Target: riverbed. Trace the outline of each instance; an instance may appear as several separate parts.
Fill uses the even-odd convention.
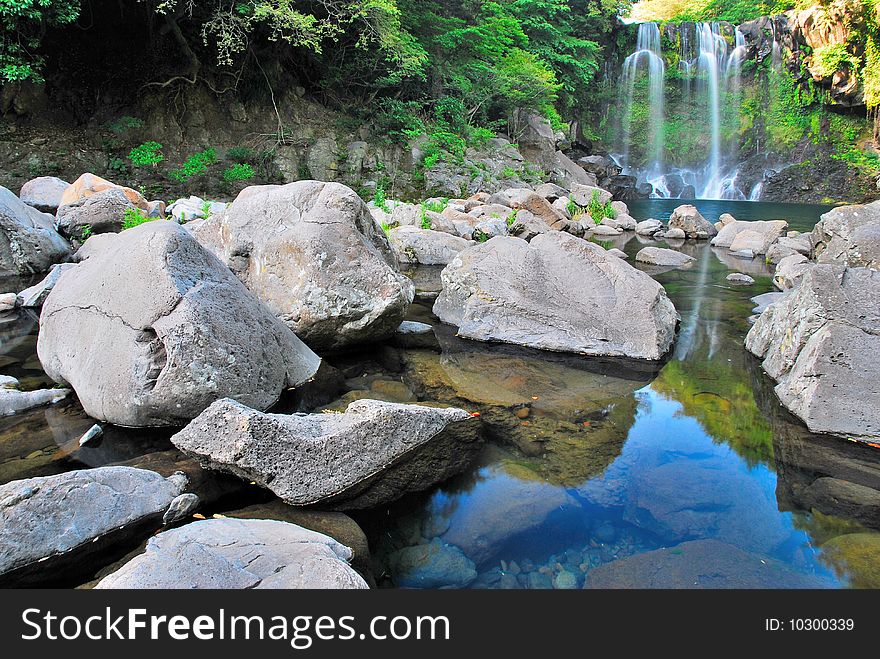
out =
[[[431,315],[431,303],[439,287],[439,268],[411,271],[419,292],[408,317],[435,325],[437,344],[415,350],[383,346],[326,358],[344,376],[344,390],[331,401],[315,399],[321,409],[342,409],[354,399],[370,397],[403,402],[419,401],[458,405],[481,416],[489,440],[473,468],[430,492],[414,493],[389,506],[353,515],[368,535],[377,584],[384,587],[561,588],[602,587],[800,587],[832,588],[873,585],[880,554],[865,554],[865,546],[877,547],[879,521],[872,506],[846,505],[832,493],[843,490],[870,503],[880,496],[880,449],[810,433],[777,403],[771,382],[743,347],[754,305],[749,298],[772,290],[772,271],[761,259],[741,260],[705,243],[669,244],[697,259],[688,270],[647,271],[663,284],[682,318],[673,351],[663,363],[582,358],[465,341]],[[93,424],[74,400],[0,420],[0,482],[174,452],[169,431],[107,429],[102,442],[79,448],[77,438]],[[26,389],[49,385],[36,356],[37,315],[26,312],[0,320],[0,372],[18,377]],[[696,204],[711,222],[727,211],[739,219],[787,219],[794,230],[810,230],[824,206],[702,201]],[[629,202],[633,217],[666,219],[680,200]],[[203,514],[220,514],[264,495],[238,489],[212,503]],[[620,247],[632,258],[643,245],[660,243],[628,233],[602,245]],[[724,278],[733,271],[752,275],[754,285],[734,287]],[[280,404],[284,411],[310,406],[298,397]],[[859,535],[857,550],[841,538]],[[589,286],[591,282],[574,280],[570,286]]]

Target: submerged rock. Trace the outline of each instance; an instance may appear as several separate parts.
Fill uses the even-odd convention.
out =
[[[667,589],[693,588],[702,589],[739,588],[760,589],[785,588],[827,588],[833,585],[811,575],[799,573],[781,562],[769,557],[744,551],[732,545],[708,539],[685,542],[674,547],[660,549],[617,560],[592,569],[587,576],[585,588],[634,588]]]
[[[832,209],[823,215],[812,231],[811,240],[814,247],[814,254],[818,263],[838,263],[875,269],[880,268],[880,200],[864,205],[844,206]]]
[[[197,240],[220,257],[253,294],[261,299],[282,321],[308,344],[319,349],[335,349],[366,341],[385,339],[390,336],[401,322],[414,294],[412,282],[398,272],[386,236],[376,226],[367,207],[354,191],[342,184],[313,181],[301,181],[281,186],[247,187],[224,212],[202,221],[193,231]]]
[[[9,190],[0,185],[0,275],[25,275],[46,272],[52,265],[68,258],[70,254],[70,247],[66,240],[56,232],[52,217],[25,204]]]
[[[462,470],[480,446],[479,421],[462,409],[390,403],[366,399],[352,402],[343,413],[295,414],[264,414],[229,399],[217,401],[171,440],[177,447],[195,457],[207,467],[227,471],[266,487],[289,503],[296,505],[322,504],[341,509],[373,507],[393,500],[408,492],[425,489]]]
[[[367,589],[367,585],[361,576],[350,567],[351,550],[328,536],[285,522],[270,520],[247,520],[226,518],[200,521],[161,533],[150,539],[143,554],[137,556],[97,584],[98,589],[299,589],[313,588],[334,589]]]
[[[445,543],[436,538],[431,543],[406,547],[393,553],[389,558],[390,569],[395,585],[402,588],[464,588],[477,578],[474,562],[462,553],[459,548]]]
[[[872,441],[880,439],[880,314],[876,301],[880,298],[880,273],[874,270],[823,264],[810,269],[792,294],[765,309],[746,337],[746,348],[761,359],[765,371],[778,382],[775,390],[783,405],[804,421],[810,430]]]
[[[52,380],[71,384],[86,412],[96,419],[127,426],[179,425],[195,417],[220,396],[234,396],[246,404],[265,409],[278,399],[282,390],[298,385],[314,376],[321,360],[269,312],[211,253],[201,247],[183,228],[173,222],[155,221],[124,231],[104,249],[61,276],[43,306],[37,349],[43,367]]]
[[[714,225],[706,220],[700,213],[696,207],[692,205],[683,205],[676,208],[671,215],[668,225],[669,229],[677,228],[683,230],[687,238],[707,239],[715,236],[718,232]]]
[[[55,575],[54,568],[67,566],[112,543],[160,526],[162,516],[173,500],[183,491],[187,479],[181,475],[165,478],[154,472],[126,467],[101,467],[96,469],[78,470],[52,476],[13,481],[0,488],[0,582],[20,584],[52,579]]]
[[[660,359],[670,348],[678,316],[660,284],[620,259],[608,254],[602,247],[562,232],[539,234],[530,242],[510,237],[498,237],[463,251],[442,272],[443,289],[434,306],[434,311],[444,322],[456,325],[460,336],[483,341],[499,341],[547,350],[594,355],[626,356],[645,359]],[[577,285],[570,279],[573,271],[590,286]]]

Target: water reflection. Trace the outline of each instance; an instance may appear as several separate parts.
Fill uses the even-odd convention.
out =
[[[391,526],[367,517],[366,527],[383,529],[374,539],[378,570],[387,585],[416,585],[427,573],[433,584],[496,588],[665,587],[855,587],[873,584],[872,562],[880,562],[877,539],[880,486],[880,454],[866,446],[852,449],[839,439],[815,437],[782,410],[758,364],[742,347],[753,305],[749,297],[771,290],[771,270],[759,259],[745,261],[704,244],[687,242],[677,248],[699,259],[696,267],[651,274],[663,283],[683,318],[673,356],[658,372],[623,376],[624,368],[591,369],[588,359],[560,367],[548,355],[501,355],[493,348],[457,341],[445,329],[440,331],[441,354],[409,353],[406,372],[426,398],[478,408],[502,448],[489,447],[474,472],[427,495],[405,501],[380,512],[398,523]],[[773,204],[751,220],[785,216],[794,227],[808,228],[819,212],[815,207],[782,208]],[[577,435],[576,426],[588,409],[614,416],[608,435]],[[401,561],[407,547],[423,545],[447,560]],[[747,287],[733,287],[724,279],[731,271],[748,272],[757,282]],[[531,438],[523,436],[521,419],[535,422],[546,416]],[[632,257],[645,241],[633,240],[618,244]],[[466,563],[468,572],[438,569]],[[834,465],[812,464],[825,455]],[[468,563],[448,559],[459,551]]]
[[[698,259],[693,268],[652,273],[665,287],[682,317],[675,351],[664,364],[582,358],[461,340],[429,312],[439,286],[439,268],[414,271],[421,294],[409,317],[436,325],[437,344],[423,349],[399,349],[388,344],[329,358],[330,371],[318,390],[289,403],[297,410],[322,405],[335,410],[360,397],[456,405],[480,414],[490,441],[472,470],[433,490],[357,516],[370,538],[377,579],[383,586],[505,588],[661,587],[877,587],[880,554],[880,450],[810,433],[779,406],[770,382],[742,347],[753,305],[749,297],[771,290],[770,269],[759,259],[744,261],[707,245],[686,242],[677,247]],[[182,468],[214,513],[239,508],[246,499],[267,495],[236,479],[201,470],[168,443],[170,432],[108,429],[100,442],[81,449],[76,439],[92,424],[75,399],[0,420],[0,481],[120,462],[168,473]],[[17,376],[28,389],[49,385],[35,354],[37,315],[28,312],[0,317],[0,373]],[[746,210],[726,202],[716,210],[758,220],[785,216],[795,228],[809,228],[821,209],[748,203]],[[661,200],[630,208],[638,219],[667,212]],[[627,235],[612,242],[632,256],[649,240]],[[749,272],[756,280],[752,286],[732,287],[724,279],[732,271]]]

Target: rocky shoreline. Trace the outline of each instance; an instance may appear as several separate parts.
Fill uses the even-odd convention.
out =
[[[528,417],[534,401],[515,395],[517,432],[477,404],[461,407],[426,388],[417,396],[401,382],[370,382],[368,394],[329,404],[314,392],[340,376],[323,358],[365,346],[380,353],[386,343],[432,352],[446,339],[429,325],[405,319],[417,292],[402,265],[443,266],[439,289],[428,295],[435,313],[473,352],[458,365],[490,377],[501,356],[479,357],[481,342],[558,353],[560,359],[623,358],[650,374],[673,348],[680,314],[652,273],[691,268],[695,259],[676,249],[691,241],[711,241],[713,249],[745,264],[755,258],[777,263],[775,282],[787,292],[762,310],[745,342],[777,384],[778,399],[813,431],[874,443],[880,441],[876,310],[880,204],[837,208],[826,214],[810,235],[787,231],[786,222],[707,221],[694,206],[680,206],[666,224],[651,219],[636,223],[626,206],[576,164],[562,161],[569,179],[458,198],[367,205],[345,185],[312,181],[245,188],[231,204],[210,205],[193,198],[168,205],[87,173],[69,186],[58,180],[29,181],[18,196],[0,187],[0,271],[6,275],[47,274],[40,283],[0,297],[8,314],[41,308],[36,351],[45,374],[64,388],[27,391],[11,376],[0,382],[1,413],[12,415],[74,395],[95,426],[85,427],[80,446],[96,441],[103,427],[174,428],[172,442],[186,457],[161,462],[80,469],[0,485],[0,579],[4,584],[77,583],[102,568],[97,588],[364,588],[375,583],[360,541],[340,511],[375,508],[445,481],[470,466],[486,438],[502,435],[527,456],[545,451]],[[470,547],[454,526],[390,557],[401,586],[465,586],[477,580],[475,564],[485,547]],[[276,510],[258,506],[238,519],[205,519],[198,510],[223,492],[211,479],[224,477],[236,487],[275,497]],[[645,244],[634,259],[647,267],[637,270],[613,241],[623,235]],[[539,581],[559,588],[581,583],[563,570]],[[294,413],[276,413],[276,402],[287,395],[307,401]],[[418,571],[428,560],[448,567],[454,581]],[[563,363],[553,378],[570,378]],[[587,583],[605,584],[599,571]],[[122,218],[141,217],[134,227]]]

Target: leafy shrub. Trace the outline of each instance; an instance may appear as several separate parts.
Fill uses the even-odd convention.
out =
[[[389,214],[391,211],[387,203],[385,186],[387,181],[383,178],[377,182],[373,200],[376,207]]]
[[[129,158],[134,166],[139,167],[148,165],[153,166],[164,160],[164,156],[161,152],[163,145],[154,141],[148,141],[130,150]]]
[[[444,198],[441,200],[427,200],[424,202],[422,204],[423,209],[434,212],[441,213],[445,210],[448,205],[448,198]]]
[[[231,183],[237,181],[244,181],[254,177],[255,172],[252,166],[246,163],[236,163],[224,171],[223,176],[223,180],[228,183]]]
[[[517,212],[518,211],[514,210],[508,216],[506,220],[506,224],[508,228],[512,226],[515,222],[517,217]]]
[[[595,224],[600,224],[605,218],[614,219],[616,214],[610,202],[602,203],[599,199],[599,191],[593,190],[591,198],[588,203],[586,211],[593,220]]]
[[[181,166],[181,167],[170,172],[170,176],[181,183],[188,181],[192,177],[205,174],[209,166],[217,162],[216,150],[212,148],[208,148],[203,151],[191,155]]]
[[[487,128],[479,127],[471,127],[468,131],[468,135],[471,142],[475,148],[482,148],[488,141],[496,136],[495,132]]]
[[[126,230],[157,219],[158,218],[147,216],[141,209],[135,208],[125,209],[122,229]]]
[[[387,135],[390,141],[404,144],[426,132],[425,122],[420,118],[421,106],[416,101],[402,101],[398,99],[382,99],[380,108],[373,120],[378,133]]]
[[[143,120],[135,117],[125,115],[119,118],[107,125],[108,130],[116,135],[120,135],[131,130],[142,128],[144,124]]]
[[[93,233],[93,230],[91,224],[86,224],[81,227],[80,236],[81,241],[85,242]]]
[[[254,149],[243,146],[235,146],[226,150],[226,159],[239,163],[253,163],[258,159],[258,155]]]

